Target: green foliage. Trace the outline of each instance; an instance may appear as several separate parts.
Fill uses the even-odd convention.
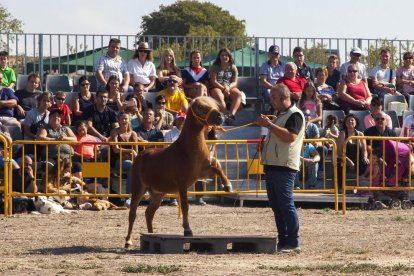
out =
[[[23,33],[23,22],[20,20],[13,18],[11,14],[9,13],[7,9],[0,4],[0,32],[3,33]]]
[[[245,20],[238,20],[227,11],[211,3],[207,2],[202,3],[197,1],[186,0],[184,1],[178,1],[170,5],[161,5],[159,11],[155,11],[142,17],[141,31],[140,35],[160,35],[183,36],[199,35],[208,36],[214,35],[227,36],[244,36],[245,32]]]
[[[131,273],[155,273],[166,274],[179,271],[182,269],[178,266],[172,265],[162,265],[154,266],[143,264],[139,264],[133,266],[129,265],[122,268],[122,272]]]

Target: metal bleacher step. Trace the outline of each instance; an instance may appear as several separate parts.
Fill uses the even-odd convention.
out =
[[[186,236],[170,234],[145,234],[141,233],[140,244],[140,248],[142,252],[168,254],[182,254],[188,252],[194,252],[216,254],[223,254],[235,252],[262,253],[274,253],[276,249],[276,238],[274,237],[254,235],[230,235],[226,236],[220,235],[208,235]]]

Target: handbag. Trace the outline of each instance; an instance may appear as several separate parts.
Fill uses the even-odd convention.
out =
[[[30,126],[30,130],[32,134],[36,135],[39,128],[44,126],[45,124],[45,122],[44,121],[47,115],[46,111],[44,115],[42,118],[39,122],[35,123]]]

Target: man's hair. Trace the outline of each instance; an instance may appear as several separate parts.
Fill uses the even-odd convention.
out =
[[[293,51],[293,55],[298,52],[304,52],[303,48],[299,46],[298,46],[294,48]]]
[[[338,56],[334,54],[332,54],[328,57],[328,61],[333,60],[339,60]]]
[[[382,99],[378,97],[374,97],[371,101],[371,106],[382,106],[383,104],[382,100],[380,100]]]
[[[96,96],[97,98],[100,94],[104,93],[109,94],[109,91],[103,90],[99,90],[96,92]]]
[[[389,53],[390,55],[391,51],[390,48],[386,47],[387,48],[382,48],[380,52],[380,56],[381,55],[384,53]]]
[[[285,68],[289,65],[293,67],[293,69],[294,67],[296,71],[297,69],[297,65],[293,62],[288,62],[285,64]]]
[[[63,91],[58,91],[55,95],[55,97],[60,97],[58,96],[62,97],[62,96],[66,97],[66,93]]]
[[[108,44],[109,45],[112,43],[120,44],[121,43],[120,39],[115,38],[111,38]]]
[[[271,94],[277,94],[282,97],[286,98],[290,98],[290,91],[288,87],[284,84],[277,84],[271,88]]]
[[[29,77],[27,79],[28,81],[33,78],[40,79],[40,77],[37,73],[33,73],[27,76]]]
[[[0,57],[5,57],[3,56],[8,57],[9,55],[10,54],[6,51],[0,51]]]
[[[46,92],[43,92],[36,97],[38,98],[36,98],[39,103],[45,98],[50,100],[52,103],[53,99],[53,93],[48,91],[44,91]]]

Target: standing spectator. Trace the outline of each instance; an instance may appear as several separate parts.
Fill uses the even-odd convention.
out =
[[[174,117],[171,113],[166,110],[166,106],[167,102],[166,97],[162,95],[160,95],[156,97],[156,98],[155,117],[155,121],[154,123],[156,127],[157,128],[161,130],[169,130],[173,128],[174,118]],[[179,112],[177,115],[181,113],[182,113],[186,114],[183,112]]]
[[[76,121],[82,120],[83,114],[83,113],[88,107],[93,105],[94,103],[94,96],[95,95],[90,92],[90,83],[86,76],[83,76],[79,78],[79,80],[80,92],[76,94],[73,98],[72,102],[73,114],[73,122],[78,122]]]
[[[277,84],[284,84],[288,87],[290,92],[291,92],[291,99],[294,103],[298,102],[300,98],[305,85],[307,82],[307,80],[297,75],[297,66],[294,62],[289,62],[285,64],[284,76],[278,79]]]
[[[195,98],[199,96],[207,96],[208,94],[209,77],[207,69],[203,67],[202,62],[202,56],[200,51],[196,50],[190,53],[190,63],[189,67],[186,67],[182,72],[183,84],[185,95],[191,98]]]
[[[175,114],[179,112],[187,112],[188,108],[188,102],[183,92],[179,89],[178,84],[180,79],[176,76],[174,75],[170,75],[168,81],[168,87],[157,94],[159,96],[161,95],[165,97],[166,101],[166,109],[172,113]]]
[[[270,93],[270,89],[275,85],[279,78],[284,77],[284,64],[279,60],[280,56],[280,49],[278,45],[273,45],[269,47],[268,56],[268,61],[262,64],[259,73],[259,77],[260,83],[263,88],[263,97],[266,102],[269,102]]]
[[[309,81],[314,81],[314,77],[312,71],[312,70],[309,66],[305,64],[305,57],[303,49],[303,48],[299,47],[299,46],[294,48],[293,52],[293,56],[294,62],[297,66],[297,75]]]
[[[340,108],[336,101],[337,101],[337,95],[335,89],[331,86],[326,83],[326,81],[328,74],[328,69],[324,67],[321,67],[316,69],[315,74],[316,72],[316,84],[319,94],[318,96],[321,101],[323,105],[323,109],[326,110],[336,110],[340,109]]]
[[[375,125],[364,130],[364,136],[387,137],[395,137],[397,136],[394,130],[387,127],[386,122],[386,114],[382,111],[378,111],[374,116],[375,121]],[[372,143],[372,149],[375,150],[381,150],[382,145],[382,141],[377,140],[373,140]],[[368,150],[371,144],[371,140],[367,140],[367,144],[368,148]]]
[[[160,63],[156,71],[157,76],[156,83],[156,87],[158,91],[162,90],[166,88],[167,88],[167,79],[168,81],[170,75],[175,75],[180,78],[179,84],[181,85],[182,82],[181,77],[181,70],[177,67],[175,58],[173,50],[169,48],[164,51],[160,61]]]
[[[329,56],[328,61],[327,67],[328,73],[326,80],[326,84],[332,86],[334,90],[335,91],[336,91],[341,79],[341,74],[339,70],[338,69],[339,64],[339,60],[337,56],[333,54]]]
[[[111,108],[107,107],[108,97],[108,91],[97,91],[94,104],[88,107],[84,112],[83,117],[87,122],[88,129],[88,133],[94,136],[99,138],[102,142],[107,142],[110,135],[110,131],[115,128],[119,126],[116,118],[116,114]]]
[[[372,86],[374,89],[373,94],[383,99],[384,95],[389,94],[393,95],[396,91],[396,74],[395,70],[392,70],[389,65],[390,61],[391,54],[389,48],[381,49],[380,56],[380,64],[373,68],[369,76],[372,82]]]
[[[14,115],[14,110],[17,106],[18,102],[18,99],[14,92],[11,88],[5,87],[2,86],[2,82],[0,82],[0,123],[7,127],[12,126],[18,127],[19,128],[21,127],[20,123],[17,119],[13,117]],[[3,75],[0,71],[0,80],[4,79],[3,78]]]
[[[369,109],[372,97],[367,85],[365,81],[358,78],[358,69],[356,65],[349,65],[345,81],[342,81],[338,89],[339,105],[343,109],[347,112],[350,110],[365,110]]]
[[[364,117],[364,124],[366,128],[367,128],[371,127],[376,125],[375,118],[376,114],[382,112],[383,106],[382,100],[380,98],[376,97],[371,100],[370,111],[372,112]],[[392,121],[391,117],[387,114],[384,113],[385,119],[386,117],[385,123],[388,128],[392,129]]]
[[[234,63],[233,57],[230,51],[226,48],[221,48],[213,64],[210,69],[210,82],[212,87],[210,91],[211,96],[217,100],[219,104],[220,111],[224,113],[226,117],[226,124],[233,124],[235,120],[235,116],[240,106],[242,99],[242,94],[237,87],[238,75],[237,67]],[[226,100],[230,101],[230,109],[227,113]]]
[[[277,117],[273,122],[267,117],[262,115],[257,119],[258,125],[269,129],[262,152],[262,157],[261,161],[264,166],[266,183],[266,187],[270,205],[274,213],[278,235],[278,239],[277,250],[283,252],[300,251],[299,232],[299,221],[293,198],[293,191],[294,183],[299,167],[301,153],[305,129],[304,117],[302,113],[290,100],[290,92],[288,87],[284,85],[275,85],[271,90],[270,96],[271,104],[277,112]]]
[[[357,47],[353,47],[350,52],[350,61],[346,62],[341,65],[340,70],[342,80],[344,80],[347,75],[348,71],[347,72],[349,65],[354,65],[354,67],[357,71],[358,75],[358,79],[363,80],[367,83],[367,73],[365,65],[359,62],[362,55],[362,53],[361,49]]]
[[[117,76],[113,75],[109,79],[105,88],[105,89],[108,93],[108,101],[107,106],[111,108],[112,110],[117,111],[121,111],[123,110],[123,106],[121,101],[120,82]]]
[[[130,76],[127,67],[126,63],[122,59],[122,58],[119,54],[121,47],[120,48],[121,41],[115,38],[111,38],[109,42],[108,49],[107,53],[99,58],[95,63],[94,68],[95,74],[99,84],[98,90],[104,89],[107,84],[109,77],[113,75],[116,75],[122,84],[121,91],[126,92],[128,91],[128,87],[130,80]]]
[[[145,87],[145,93],[156,87],[155,86],[155,81],[157,76],[156,73],[156,69],[153,60],[152,50],[149,47],[147,42],[141,42],[132,59],[128,63],[128,70],[131,75],[131,86],[138,82],[143,84]]]
[[[26,112],[36,107],[37,103],[36,99],[42,92],[38,90],[40,82],[40,78],[38,74],[33,73],[28,76],[27,84],[25,89],[21,89],[14,92],[18,99],[18,104],[15,109],[16,113],[18,119],[22,119],[26,116]]]
[[[3,76],[1,84],[3,87],[7,87],[13,90],[16,84],[16,78],[14,70],[10,67],[8,65],[8,57],[9,55],[7,51],[0,51],[0,72]]]
[[[402,88],[398,90],[405,96],[407,102],[409,102],[409,96],[413,94],[414,94],[414,66],[412,65],[413,61],[413,56],[411,52],[406,52],[403,56],[403,66],[402,66],[398,68],[396,73],[397,83],[399,87],[401,87]]]
[[[58,91],[55,96],[55,104],[52,105],[49,110],[56,109],[58,109],[62,111],[61,120],[61,124],[64,125],[71,125],[71,119],[70,114],[71,116],[71,111],[69,107],[65,102],[66,98],[66,93],[62,91]]]
[[[163,142],[164,138],[163,133],[159,129],[155,127],[154,123],[155,119],[155,114],[153,110],[152,109],[148,109],[144,114],[142,124],[137,128],[133,130],[137,132],[137,135],[143,139],[143,141],[150,142]]]

